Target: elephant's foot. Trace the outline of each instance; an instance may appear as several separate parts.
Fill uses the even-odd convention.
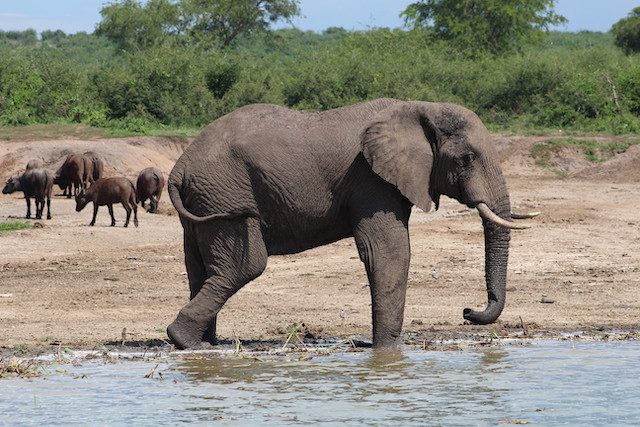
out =
[[[394,340],[384,341],[374,340],[372,347],[375,351],[383,351],[381,352],[389,351],[394,352],[398,351],[399,345],[401,344],[401,340]]]
[[[189,349],[203,349],[210,348],[209,343],[203,341],[203,331],[195,321],[180,313],[174,322],[167,327],[167,334],[172,343],[180,350]]]
[[[209,326],[209,327],[205,332],[202,341],[211,345],[212,346],[216,346],[217,344],[217,339],[216,335],[215,326]]]

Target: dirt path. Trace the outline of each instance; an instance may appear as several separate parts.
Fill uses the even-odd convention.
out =
[[[543,210],[532,229],[512,233],[507,304],[498,324],[481,327],[463,324],[462,308],[483,308],[486,302],[482,226],[476,214],[455,202],[444,198],[440,211],[426,214],[415,209],[411,219],[412,258],[405,315],[405,335],[433,338],[455,335],[518,333],[523,322],[529,333],[568,330],[635,330],[639,328],[640,298],[640,186],[633,182],[612,182],[570,178],[560,179],[551,172],[535,167],[526,156],[528,140],[520,143],[521,149],[514,149],[513,137],[499,146],[505,156],[505,168],[514,206],[521,210]],[[95,227],[88,227],[92,210],[75,213],[73,201],[57,197],[52,203],[54,219],[39,228],[0,234],[0,347],[36,347],[57,344],[85,348],[121,339],[125,327],[127,340],[166,339],[165,329],[189,298],[181,244],[181,228],[176,215],[151,215],[139,209],[140,227],[123,228],[124,210],[116,207],[117,227],[109,227],[108,211],[102,207]],[[341,337],[370,334],[370,300],[366,277],[351,238],[293,256],[270,257],[266,273],[235,295],[219,314],[218,329],[222,338],[284,340],[288,326],[302,321],[318,337]],[[0,148],[0,173],[13,173],[22,159],[50,143],[13,143],[13,150]],[[15,195],[0,197],[0,221],[25,215],[25,200]],[[130,164],[116,152],[128,153],[137,141],[116,141],[107,153],[120,161],[125,175],[146,166],[143,161]],[[146,140],[138,145],[160,157],[165,169],[181,151],[180,147],[152,150],[154,141]],[[58,148],[76,149],[73,141],[54,141]],[[170,204],[164,199],[162,212],[171,213]],[[57,159],[51,149],[50,164]]]

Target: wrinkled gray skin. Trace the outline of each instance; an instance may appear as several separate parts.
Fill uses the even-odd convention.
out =
[[[23,174],[18,176],[10,177],[7,181],[2,191],[3,194],[10,194],[17,191],[23,191],[27,206],[26,218],[31,218],[31,206],[30,199],[35,197],[36,219],[41,219],[44,210],[45,200],[47,205],[47,219],[51,219],[50,207],[51,201],[51,196],[53,185],[53,175],[50,171],[40,168],[29,169]]]
[[[94,227],[99,206],[107,205],[111,220],[111,226],[115,226],[116,222],[113,211],[113,204],[121,203],[126,212],[126,219],[123,227],[128,227],[132,210],[134,214],[134,225],[138,227],[137,210],[137,202],[134,185],[129,179],[122,177],[110,177],[100,179],[96,181],[87,189],[82,191],[76,197],[76,211],[80,212],[89,202],[93,202],[94,206],[92,220],[89,225]]]
[[[456,105],[381,99],[319,113],[303,113],[271,105],[252,105],[241,108],[209,125],[184,152],[170,174],[168,190],[183,224],[185,259],[192,299],[167,329],[170,340],[180,349],[201,347],[203,341],[215,344],[216,316],[229,297],[264,271],[268,255],[291,254],[353,236],[370,283],[374,348],[393,348],[400,342],[410,253],[408,223],[412,204],[428,212],[432,201],[438,206],[440,194],[447,195],[472,208],[482,202],[503,219],[510,220],[510,199],[490,135],[475,113]],[[510,231],[483,219],[485,239],[485,270],[488,304],[483,312],[465,308],[463,315],[466,320],[479,324],[495,322],[505,305],[506,276]]]
[[[136,190],[137,198],[142,207],[145,208],[145,202],[148,198],[150,201],[149,213],[157,213],[158,204],[165,184],[165,179],[161,171],[157,168],[153,167],[143,169],[139,174],[136,183]]]

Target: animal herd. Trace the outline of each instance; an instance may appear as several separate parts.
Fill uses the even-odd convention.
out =
[[[75,197],[77,213],[81,211],[89,202],[93,202],[93,216],[90,225],[94,226],[99,206],[107,206],[111,219],[111,227],[116,225],[113,209],[114,204],[121,203],[127,213],[124,227],[128,227],[132,211],[134,225],[138,227],[137,206],[139,202],[145,209],[145,201],[150,200],[149,213],[156,213],[165,182],[162,172],[157,167],[148,167],[139,172],[135,186],[127,177],[105,177],[105,162],[96,153],[89,151],[82,154],[69,154],[55,173],[45,168],[41,159],[33,159],[28,162],[24,173],[13,176],[8,179],[2,191],[3,195],[23,191],[27,206],[26,218],[31,218],[31,198],[35,199],[35,219],[41,219],[44,212],[45,202],[47,209],[46,219],[51,219],[51,197],[54,184],[59,186],[67,198]]]

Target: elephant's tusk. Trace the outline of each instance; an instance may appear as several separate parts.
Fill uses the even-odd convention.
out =
[[[514,219],[528,219],[533,218],[539,215],[540,215],[541,212],[535,211],[536,212],[521,213],[515,212],[511,212],[511,218]]]
[[[511,229],[525,229],[531,227],[524,224],[516,224],[512,222],[503,219],[496,214],[484,203],[480,203],[475,207],[479,210],[479,214],[482,218],[500,226]]]

